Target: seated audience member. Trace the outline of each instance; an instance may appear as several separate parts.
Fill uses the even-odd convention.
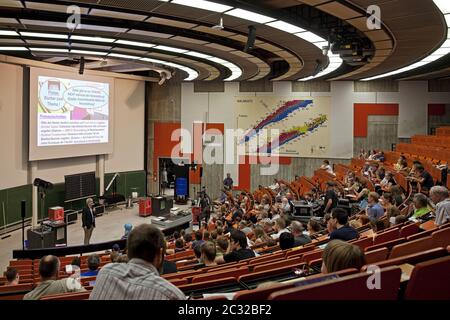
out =
[[[127,255],[126,254],[122,254],[117,258],[116,263],[128,263],[129,259]]]
[[[356,180],[355,180],[356,178],[355,173],[352,171],[348,171],[344,179],[344,186],[349,189],[355,184]]]
[[[406,216],[399,214],[401,215],[396,216],[395,219],[394,225],[397,225],[402,224],[408,221],[408,218]]]
[[[415,194],[413,198],[414,208],[415,208],[413,213],[411,217],[415,219],[422,217],[431,212],[431,208],[428,205],[428,199],[424,194],[418,193],[416,194]]]
[[[193,247],[194,254],[197,259],[197,263],[199,264],[203,264],[201,260],[201,247],[203,244],[201,245],[197,245]]]
[[[404,201],[405,199],[404,193],[399,185],[393,185],[390,190],[390,192],[393,198],[395,206],[399,207]]]
[[[184,236],[184,244],[185,248],[191,248],[192,244],[192,235],[190,233],[186,233]]]
[[[35,288],[24,296],[23,300],[39,300],[42,296],[56,294],[71,292],[75,292],[86,291],[77,280],[71,277],[72,283],[68,278],[57,280],[60,267],[60,262],[58,258],[52,255],[48,255],[40,259],[39,265],[39,273],[41,280]]]
[[[214,266],[218,264],[215,262],[216,254],[216,246],[213,242],[209,241],[206,241],[201,247],[201,259],[202,261],[205,266]]]
[[[395,206],[394,201],[394,200],[391,193],[387,192],[384,192],[382,196],[380,197],[379,202],[380,204],[386,211],[391,207]]]
[[[321,231],[322,229],[320,223],[315,220],[310,219],[307,225],[307,232],[309,236],[310,236]]]
[[[370,220],[376,220],[381,218],[384,214],[384,210],[382,206],[380,205],[379,201],[379,197],[378,193],[374,192],[370,192],[372,193],[369,193],[368,201],[368,205],[366,209],[366,213]]]
[[[226,252],[228,248],[229,244],[227,239],[223,237],[222,237],[217,240],[216,253],[216,258],[219,257],[223,256]]]
[[[396,165],[395,163],[394,165],[394,169],[398,172],[406,172],[408,169],[408,165],[405,157],[401,155],[397,161]]]
[[[148,224],[142,224],[133,229],[129,235],[127,242],[127,253],[130,259],[128,263],[115,263],[109,264],[102,268],[97,277],[96,283],[90,296],[90,300],[185,300],[185,295],[177,287],[161,277],[159,275],[162,270],[166,245],[163,233],[155,226]]]
[[[384,179],[386,175],[386,171],[384,167],[379,167],[379,168],[376,173],[375,178],[376,181],[379,182],[383,181],[383,179]]]
[[[124,225],[124,236],[123,234],[122,239],[127,239],[130,233],[133,228],[134,227],[130,224],[128,223]]]
[[[281,250],[283,250],[290,249],[294,247],[294,241],[295,243],[294,237],[291,233],[287,232],[284,232],[280,235],[279,240],[279,245]]]
[[[243,220],[241,222],[240,220],[239,226],[239,230],[240,230],[246,234],[247,236],[251,231],[252,233],[252,230],[248,225],[247,221]]]
[[[19,284],[19,273],[18,273],[16,268],[10,267],[9,267],[5,273],[6,280],[6,284],[4,285],[10,286]]]
[[[81,268],[81,261],[80,257],[76,256],[78,257],[74,257],[71,262],[72,267],[73,266],[78,266],[76,267]]]
[[[208,231],[204,231],[203,234],[203,241],[205,242],[210,241],[210,233]]]
[[[339,208],[332,209],[330,223],[334,230],[330,234],[330,240],[339,239],[339,240],[348,241],[353,239],[357,239],[359,237],[359,233],[353,228],[348,225],[348,216],[347,212],[343,209]]]
[[[114,244],[112,247],[112,251],[115,252],[121,253],[120,252],[120,246],[118,244]]]
[[[421,192],[427,192],[434,186],[434,182],[432,177],[430,173],[426,171],[422,164],[418,164],[415,168],[414,176],[407,178],[420,184],[421,188]]]
[[[93,254],[89,256],[87,260],[87,264],[89,269],[90,270],[81,274],[82,277],[95,276],[97,275],[99,271],[98,269],[100,265],[100,258],[97,254]]]
[[[357,221],[361,223],[362,226],[364,226],[370,223],[370,221],[369,217],[365,214],[360,214],[362,215],[358,215],[358,217]]]
[[[165,274],[176,273],[178,271],[177,268],[176,263],[172,261],[164,260],[163,265],[163,269],[161,274]]]
[[[231,230],[231,240],[226,254],[221,257],[216,257],[216,263],[220,264],[237,261],[243,260],[248,258],[255,257],[255,253],[251,249],[247,248],[247,238],[243,232],[236,230]]]
[[[290,225],[291,232],[294,238],[294,245],[292,246],[296,247],[304,245],[311,242],[311,238],[303,233],[304,229],[303,230],[303,225],[298,221],[292,221],[291,226]]]
[[[374,233],[380,232],[381,231],[385,229],[385,223],[381,220],[372,220],[370,223],[372,229]]]
[[[333,240],[328,243],[324,250],[322,257],[322,270],[321,270],[323,274],[331,273],[347,269],[352,268],[359,270],[366,264],[365,254],[360,247],[340,240]]]
[[[388,171],[380,182],[379,188],[377,185],[376,189],[379,194],[381,194],[384,192],[382,191],[390,192],[391,187],[397,184],[392,173]]]
[[[357,229],[361,227],[362,227],[361,221],[360,223],[358,220],[352,220],[349,222],[349,226],[355,229]]]
[[[254,242],[255,244],[268,243],[266,242],[270,239],[270,235],[269,237],[264,230],[264,228],[258,225],[258,226],[255,227],[254,232],[255,241]]]
[[[442,225],[450,221],[450,202],[449,193],[448,189],[442,186],[433,186],[430,191],[430,197],[433,202],[436,206],[435,211],[435,225]]]
[[[175,250],[174,248],[175,253],[180,252],[185,250],[184,245],[184,243],[183,239],[180,238],[175,241]]]
[[[121,254],[115,251],[112,251],[110,254],[110,259],[112,263],[117,262],[117,258],[118,259],[120,255]]]
[[[387,220],[390,226],[391,224],[391,226],[395,225],[395,218],[400,215],[400,210],[395,206],[390,206],[386,211]]]
[[[283,197],[282,200],[281,206],[281,210],[282,210],[284,214],[288,214],[292,212],[292,210],[291,206],[287,197]]]
[[[367,208],[368,204],[368,199],[370,192],[370,190],[366,188],[365,188],[361,190],[356,199],[358,202],[358,206],[360,210],[364,210]]]
[[[329,173],[335,176],[335,174],[328,160],[324,160],[323,163],[320,168],[321,169],[325,170]]]
[[[327,184],[327,189],[325,194],[324,205],[324,214],[329,213],[330,213],[332,209],[336,208],[338,204],[338,197],[335,190],[336,183],[333,181],[328,181]]]
[[[282,232],[288,232],[290,231],[286,229],[286,223],[285,219],[282,218],[278,218],[275,223],[274,230],[275,228],[276,233],[271,235],[272,238],[274,239],[278,239]]]

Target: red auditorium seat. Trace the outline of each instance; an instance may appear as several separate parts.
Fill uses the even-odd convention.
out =
[[[322,249],[318,249],[304,254],[301,258],[301,262],[309,263],[310,261],[315,260],[321,258],[323,254],[323,250]]]
[[[313,250],[317,248],[314,246],[305,246],[305,247],[298,249],[293,249],[291,250],[286,252],[286,258],[290,258],[290,257],[302,255],[305,253]]]
[[[373,245],[374,244],[375,245],[398,239],[400,234],[399,230],[398,228],[394,228],[396,229],[389,230],[385,232],[377,233],[374,239]]]
[[[269,261],[283,259],[283,258],[285,254],[284,252],[278,252],[276,253],[263,255],[255,258],[252,258],[248,263],[249,265],[260,264],[260,263]]]
[[[423,238],[412,241],[397,245],[393,247],[389,256],[389,259],[391,259],[406,255],[423,251],[431,249],[435,247],[433,243],[432,237],[427,237]]]
[[[186,278],[178,279],[179,278],[175,279],[171,279],[169,280],[173,285],[178,286],[186,284],[188,284],[188,279]]]
[[[433,233],[433,232],[438,230],[438,228],[436,228],[434,229],[428,230],[417,233],[413,235],[407,237],[406,240],[409,241],[415,240],[429,236]]]
[[[417,233],[419,230],[419,225],[414,223],[415,224],[408,224],[404,226],[400,229],[400,232],[399,237],[402,237],[406,238]]]
[[[88,291],[84,291],[86,292],[73,292],[58,294],[44,296],[39,300],[85,300],[89,299],[90,293],[92,292]]]
[[[272,268],[253,272],[240,276],[238,279],[239,282],[244,282],[256,280],[279,275],[284,274],[289,272],[293,272],[293,268],[300,269],[304,269],[306,266],[306,264],[302,264],[288,265],[290,264],[280,267],[276,267],[272,266]]]
[[[281,268],[289,266],[294,267],[296,267],[300,265],[302,261],[302,258],[298,257],[294,258],[279,261],[265,264],[261,265],[256,265],[253,270],[254,272],[258,272],[277,268]]]
[[[207,272],[209,273],[196,275],[192,278],[192,283],[195,283],[208,281],[220,278],[232,277],[236,279],[240,276],[244,274],[248,273],[248,267],[238,267],[240,268],[236,268],[223,270],[216,272]]]
[[[33,286],[33,284],[29,283],[25,284],[21,284],[12,286],[0,286],[0,300],[22,300],[24,295],[32,290]]]
[[[234,295],[234,300],[254,300],[252,301],[259,300],[267,300],[270,294],[276,291],[279,291],[285,289],[292,288],[295,286],[295,282],[291,282],[286,284],[281,283],[271,286],[267,288],[259,288],[251,290],[244,290],[237,292],[235,296]],[[332,273],[333,275],[344,276],[357,273],[359,271],[355,269],[345,269],[347,270],[342,270],[338,272]],[[319,274],[305,278],[308,280],[312,279],[316,279],[324,276],[323,274]],[[300,279],[297,281],[301,281]]]
[[[370,251],[365,254],[366,258],[366,264],[374,264],[374,263],[386,260],[387,257],[389,253],[389,249],[387,247],[383,247],[375,250]]]
[[[368,279],[371,275],[367,273],[360,273],[343,277],[342,278],[295,288],[278,291],[273,293],[269,296],[269,300],[359,300],[397,300],[400,283],[401,269],[398,267],[389,267],[381,270],[380,277],[380,289],[369,289],[367,285]]]
[[[367,238],[360,239],[353,242],[350,242],[354,245],[359,246],[364,252],[364,249],[368,247],[373,245],[373,238],[369,237],[365,237]]]
[[[224,277],[226,278],[221,278],[208,281],[192,283],[178,286],[179,289],[183,291],[189,291],[203,289],[215,287],[223,285],[236,284],[238,283],[234,277]]]
[[[436,247],[444,247],[444,248],[450,245],[450,228],[444,228],[444,229],[436,231],[432,233],[432,238],[433,242]]]
[[[396,245],[400,244],[405,242],[407,240],[404,238],[400,238],[394,240],[381,243],[380,244],[371,246],[366,248],[365,251],[366,253],[370,251],[385,247],[386,247],[389,249],[390,249]]]
[[[419,263],[415,266],[410,277],[404,296],[405,300],[450,300],[450,292],[449,288],[450,284],[450,256],[440,258]]]

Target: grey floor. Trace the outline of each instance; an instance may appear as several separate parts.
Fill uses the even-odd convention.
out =
[[[129,223],[135,226],[145,223],[151,223],[151,217],[140,217],[138,213],[138,204],[134,204],[133,208],[127,209],[123,206],[119,206],[118,208],[109,209],[106,214],[104,214],[96,219],[96,227],[93,232],[91,240],[91,243],[110,241],[121,238],[124,233],[124,224]],[[10,233],[11,236],[0,241],[0,274],[3,274],[12,258],[12,250],[17,249],[21,249],[22,235],[21,230],[17,230]],[[78,215],[78,220],[73,224],[69,225],[67,229],[68,245],[78,245],[83,243],[84,234],[81,225],[81,215]],[[173,205],[181,209],[185,209],[189,206],[183,205]]]

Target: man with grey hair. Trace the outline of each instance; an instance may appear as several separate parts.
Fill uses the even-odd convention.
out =
[[[442,186],[435,186],[430,189],[430,197],[433,202],[436,206],[435,215],[436,215],[435,222],[436,225],[442,225],[450,221],[450,203],[449,192],[447,188]]]
[[[83,208],[82,215],[82,225],[84,232],[84,245],[88,245],[90,241],[92,234],[92,232],[96,225],[95,224],[95,213],[94,202],[92,198],[88,198],[86,201],[86,206],[87,207]]]
[[[296,247],[304,245],[311,242],[311,241],[310,237],[302,233],[304,229],[302,225],[299,221],[292,221],[290,226],[291,232],[294,237],[294,247]]]

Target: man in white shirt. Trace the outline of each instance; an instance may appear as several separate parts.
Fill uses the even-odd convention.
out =
[[[335,174],[328,160],[324,160],[322,166],[319,168],[325,170],[329,173],[333,175],[335,175]]]
[[[430,189],[430,197],[434,204],[436,204],[436,208],[435,215],[436,215],[435,222],[436,225],[442,225],[450,221],[450,203],[449,192],[447,188],[442,186],[435,186]]]
[[[282,218],[278,218],[275,223],[274,230],[275,228],[276,233],[271,235],[272,238],[276,240],[277,239],[279,238],[281,234],[285,232],[289,232],[288,228],[287,230],[286,227],[286,223],[284,219]]]

